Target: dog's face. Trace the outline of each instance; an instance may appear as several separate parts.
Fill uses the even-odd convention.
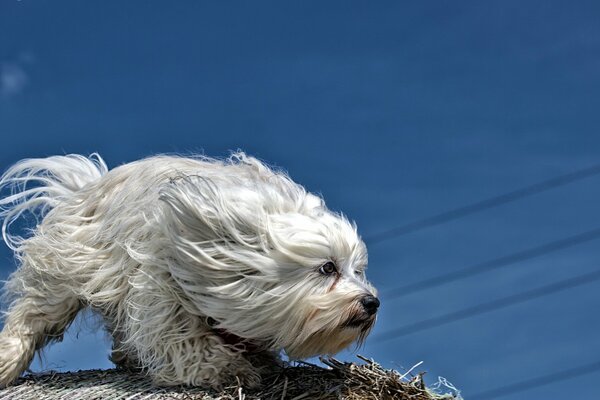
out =
[[[357,234],[354,226],[341,216],[322,210],[313,216],[285,215],[274,216],[270,231],[272,247],[270,255],[278,266],[279,282],[286,291],[277,303],[285,312],[282,316],[281,331],[276,332],[288,355],[293,358],[303,358],[320,354],[334,354],[356,342],[360,343],[367,336],[374,324],[379,303],[375,289],[366,279],[367,255],[366,247]]]
[[[246,176],[232,180],[219,177],[182,179],[162,190],[161,197],[169,206],[163,217],[168,244],[172,248],[170,273],[200,314],[217,321],[217,327],[245,339],[284,349],[291,358],[302,358],[322,354],[334,354],[356,342],[361,343],[373,327],[379,303],[375,289],[366,279],[367,249],[357,233],[356,227],[343,216],[329,211],[321,199],[309,193],[285,176],[264,170],[258,171],[269,178],[260,180],[259,184]],[[250,158],[251,163],[259,162]]]

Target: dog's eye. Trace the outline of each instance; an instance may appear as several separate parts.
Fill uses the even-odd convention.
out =
[[[320,267],[319,272],[322,274],[326,275],[330,275],[336,272],[337,270],[335,265],[333,262],[329,261]]]

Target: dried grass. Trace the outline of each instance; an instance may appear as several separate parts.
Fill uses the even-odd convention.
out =
[[[317,400],[342,399],[349,400],[425,400],[460,399],[460,395],[453,386],[442,380],[430,388],[426,388],[422,374],[413,375],[409,372],[403,375],[393,370],[387,370],[371,360],[359,357],[365,362],[361,364],[342,362],[332,358],[322,360],[326,368],[311,364],[304,363],[275,370],[264,377],[264,385],[262,389],[253,391],[244,389],[238,385],[226,388],[221,392],[186,387],[164,388],[155,387],[145,375],[115,370],[96,370],[62,373],[31,374],[20,379],[15,385],[0,391],[0,400],[43,400],[58,399],[81,400],[101,399],[132,400],[178,399],[183,400],[300,400],[304,399]],[[450,392],[443,395],[442,391]]]

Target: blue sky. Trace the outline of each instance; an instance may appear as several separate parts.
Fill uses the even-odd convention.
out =
[[[324,196],[330,208],[347,213],[365,237],[440,212],[597,163],[600,155],[600,27],[598,2],[522,1],[344,2],[213,2],[105,1],[101,2],[5,0],[0,3],[0,166],[2,170],[22,158],[98,151],[112,167],[149,155],[164,152],[200,152],[217,157],[239,148],[287,170],[295,180]],[[498,386],[596,361],[600,355],[598,285],[593,283],[516,306],[386,342],[370,341],[359,352],[389,367],[409,367],[422,360],[430,382],[441,374],[463,390],[465,396]],[[595,177],[435,227],[369,246],[369,277],[381,291],[600,227],[600,177]],[[396,300],[382,298],[382,309],[374,334],[598,269],[597,240]],[[44,363],[35,362],[34,369],[109,367],[107,340],[76,324],[64,342],[47,351]],[[503,398],[588,398],[597,393],[597,373]],[[0,247],[0,273],[4,278],[16,267],[6,246]],[[339,357],[353,360],[350,352]]]

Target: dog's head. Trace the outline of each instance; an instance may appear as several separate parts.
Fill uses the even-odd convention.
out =
[[[161,198],[167,206],[159,210],[166,244],[171,250],[166,258],[172,276],[185,296],[194,306],[197,314],[217,321],[217,328],[246,339],[284,349],[291,358],[303,358],[320,354],[334,354],[354,343],[361,343],[373,327],[379,302],[374,287],[366,280],[367,250],[354,225],[343,216],[327,209],[323,201],[289,179],[284,173],[273,171],[257,160],[238,153],[228,162],[209,162],[195,174],[181,173],[161,189]]]

